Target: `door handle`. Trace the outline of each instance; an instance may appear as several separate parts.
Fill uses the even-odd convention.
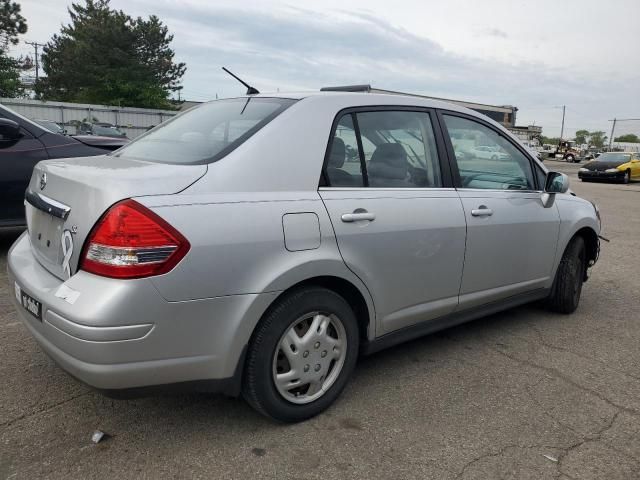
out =
[[[471,211],[471,215],[476,217],[489,216],[493,215],[493,210],[488,208],[484,205],[480,205],[477,209],[472,209]]]
[[[371,221],[375,220],[375,214],[366,211],[364,212],[342,214],[341,218],[342,221],[348,223],[359,221]]]

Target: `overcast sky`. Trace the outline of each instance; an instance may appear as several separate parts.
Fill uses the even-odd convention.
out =
[[[640,118],[640,0],[546,0],[528,1],[506,0],[461,1],[344,0],[302,1],[112,0],[112,6],[134,16],[158,15],[175,36],[176,60],[187,62],[187,72],[183,79],[183,99],[203,100],[244,94],[244,89],[219,69],[225,65],[262,91],[314,90],[327,85],[370,83],[373,87],[501,105],[508,104],[519,107],[518,124],[543,125],[545,136],[559,135],[561,119],[560,105],[567,104],[565,130],[570,136],[579,128],[611,130],[610,118]],[[69,19],[66,9],[71,0],[19,0],[30,28],[24,39],[46,43]],[[630,122],[617,125],[615,133],[640,132],[640,122]],[[28,47],[22,44],[13,51],[26,54]]]

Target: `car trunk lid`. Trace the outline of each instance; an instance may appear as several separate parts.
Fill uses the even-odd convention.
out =
[[[181,165],[153,163],[120,156],[94,156],[60,160],[50,160],[38,163],[34,169],[27,192],[25,205],[28,230],[34,255],[45,268],[61,279],[65,279],[76,272],[84,242],[92,228],[109,207],[122,199],[152,195],[163,195],[179,193],[203,176],[207,170],[207,165]]]

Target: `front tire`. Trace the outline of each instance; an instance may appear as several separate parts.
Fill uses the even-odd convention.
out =
[[[573,163],[575,159],[575,157],[573,155],[569,155],[565,157],[566,161],[569,162]]]
[[[630,176],[631,178],[630,170],[626,170],[623,177],[622,182],[623,184],[627,184],[630,183]]]
[[[319,287],[306,287],[290,293],[278,300],[257,326],[249,345],[243,380],[242,393],[247,402],[259,412],[275,420],[288,423],[302,421],[317,415],[330,406],[342,392],[356,364],[359,348],[359,331],[356,317],[345,299],[333,291]]]
[[[586,251],[583,237],[577,236],[571,240],[564,253],[557,271],[552,288],[551,293],[547,301],[548,307],[553,311],[566,314],[572,313],[577,309],[580,299],[586,265]]]

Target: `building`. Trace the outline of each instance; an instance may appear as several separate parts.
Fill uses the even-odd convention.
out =
[[[510,132],[512,133],[525,144],[529,146],[540,146],[540,138],[542,134],[542,127],[533,125],[528,126],[519,126],[507,127]]]

